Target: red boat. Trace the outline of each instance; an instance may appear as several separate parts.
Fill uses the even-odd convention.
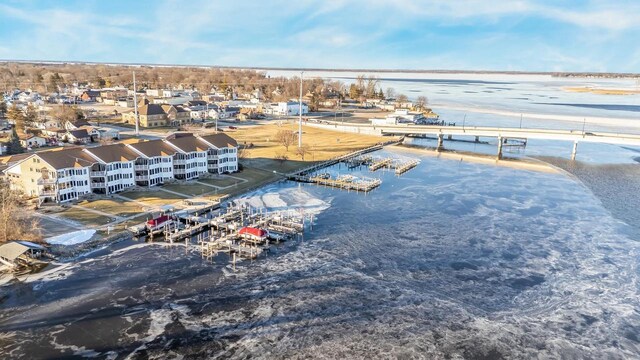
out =
[[[244,227],[239,230],[238,234],[246,238],[259,241],[265,241],[268,236],[268,232],[265,230],[257,228],[251,227]]]
[[[146,222],[146,226],[149,232],[153,232],[164,229],[166,225],[170,225],[173,221],[170,216],[166,215],[162,215]]]

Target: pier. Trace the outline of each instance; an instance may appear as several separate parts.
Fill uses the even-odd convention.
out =
[[[298,178],[298,181],[306,182],[340,189],[350,191],[362,192],[367,193],[378,187],[383,182],[379,179],[374,179],[360,178],[349,175],[345,175],[334,178],[322,176],[302,177]]]

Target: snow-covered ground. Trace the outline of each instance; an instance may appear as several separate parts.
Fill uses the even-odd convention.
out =
[[[95,230],[90,229],[88,230],[82,230],[56,236],[45,239],[46,242],[53,245],[75,245],[89,240],[95,234]]]

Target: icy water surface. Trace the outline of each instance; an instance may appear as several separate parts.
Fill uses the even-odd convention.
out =
[[[263,189],[245,201],[281,209],[289,205],[317,213],[315,228],[300,241],[290,242],[256,261],[239,263],[235,272],[224,255],[211,264],[183,248],[127,243],[119,250],[92,258],[43,280],[2,287],[0,310],[0,351],[8,358],[54,358],[80,355],[101,358],[397,358],[455,358],[478,359],[521,358],[567,358],[618,359],[640,357],[640,322],[638,292],[638,246],[628,226],[612,217],[588,189],[570,177],[424,157],[420,165],[398,179],[392,172],[369,173],[365,168],[353,173],[383,178],[382,187],[366,195],[286,182]],[[421,157],[418,152],[393,151],[394,156]]]

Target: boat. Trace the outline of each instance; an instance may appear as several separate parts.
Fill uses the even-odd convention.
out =
[[[156,233],[161,231],[168,227],[172,226],[174,224],[174,220],[168,215],[162,215],[147,221],[146,226],[148,232],[152,233]]]

